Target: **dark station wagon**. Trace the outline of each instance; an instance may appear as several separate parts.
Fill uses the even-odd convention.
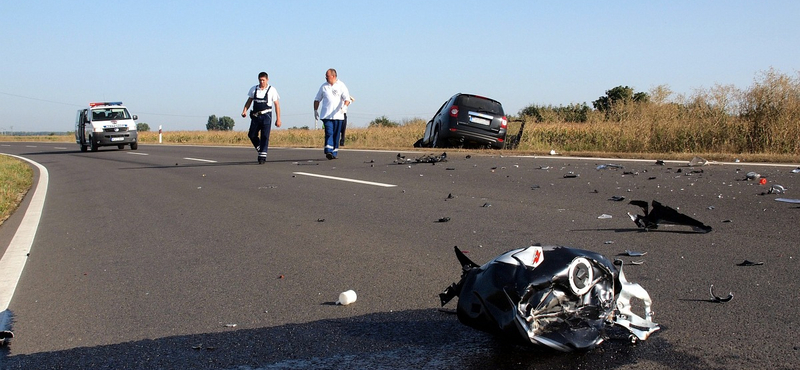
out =
[[[442,105],[434,116],[426,125],[424,136],[414,145],[418,147],[438,147],[475,145],[479,147],[489,147],[499,149],[503,148],[505,144],[508,122],[501,103],[492,99],[475,95],[459,93],[450,98]]]

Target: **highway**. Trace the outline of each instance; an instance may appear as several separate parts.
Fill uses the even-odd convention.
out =
[[[33,160],[47,169],[49,182],[35,238],[7,311],[15,338],[0,350],[0,369],[287,369],[348,368],[527,369],[705,369],[796,368],[800,362],[800,272],[800,207],[774,198],[800,198],[800,174],[791,172],[797,165],[718,163],[690,168],[685,161],[668,162],[565,158],[556,156],[520,157],[449,151],[446,163],[415,163],[413,159],[442,152],[400,152],[409,161],[398,165],[398,152],[342,150],[338,160],[326,160],[321,149],[270,148],[267,164],[258,165],[253,148],[155,145],[140,145],[137,151],[102,148],[97,152],[80,152],[74,143],[0,143],[0,152]],[[534,244],[570,246],[599,252],[613,259],[626,250],[647,252],[641,265],[624,267],[627,279],[641,284],[651,295],[660,330],[636,346],[614,334],[594,351],[562,353],[516,345],[462,325],[454,314],[455,300],[440,311],[438,293],[461,277],[461,269],[452,250],[455,245],[482,264],[506,251]],[[628,200],[658,201],[715,228],[711,233],[694,233],[677,225],[643,233],[626,214],[643,212]],[[8,246],[27,208],[27,202],[0,229],[0,253]],[[339,293],[352,288],[359,299],[349,306],[335,305]],[[712,303],[708,288],[713,284],[717,295],[735,294],[729,303]],[[751,170],[769,179],[765,186],[744,178]],[[785,194],[765,194],[773,183],[789,188]],[[736,266],[745,260],[765,263],[757,266]],[[620,164],[623,168],[596,169],[601,164]]]

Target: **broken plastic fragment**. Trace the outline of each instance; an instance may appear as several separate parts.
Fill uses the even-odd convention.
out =
[[[600,214],[602,215],[598,216],[598,219],[610,219],[614,216],[607,214]]]
[[[711,301],[714,302],[718,303],[722,303],[730,301],[733,297],[733,293],[729,292],[727,297],[723,298],[720,297],[715,295],[713,291],[713,283],[710,287],[710,293],[712,298]]]
[[[745,260],[742,262],[737,264],[737,266],[757,266],[762,265],[765,263],[763,262],[755,262],[747,260]]]
[[[784,198],[777,198],[774,200],[781,202],[789,203],[800,204],[800,199]]]
[[[634,257],[639,257],[643,256],[647,254],[647,252],[640,252],[628,250],[626,250],[622,255]]]
[[[579,176],[579,175],[574,173],[574,172],[571,171],[567,173],[562,177],[567,178],[575,178]]]
[[[755,172],[751,172],[753,171],[746,173],[746,180],[757,180],[761,178],[761,175]]]
[[[785,193],[787,189],[784,186],[776,184],[773,184],[768,191],[768,194],[781,194]]]
[[[626,198],[623,196],[613,196],[608,200],[615,201],[622,201]]]
[[[689,163],[689,166],[693,167],[696,166],[703,166],[709,163],[708,162],[706,159],[699,157],[695,156]]]
[[[597,170],[612,169],[620,169],[625,168],[621,165],[617,164],[601,164],[596,167]]]
[[[445,223],[443,222],[448,222],[450,221],[450,217],[443,217],[437,220],[439,221],[436,222]]]
[[[648,293],[638,283],[631,283],[627,281],[624,275],[622,267],[620,267],[618,279],[620,283],[621,290],[617,299],[616,304],[618,312],[614,319],[615,324],[625,327],[640,340],[645,340],[654,332],[660,329],[659,325],[652,321],[653,313],[651,309],[652,301]],[[644,305],[644,317],[639,316],[632,311],[631,299],[640,299]]]

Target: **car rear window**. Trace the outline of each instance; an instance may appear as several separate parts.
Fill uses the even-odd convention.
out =
[[[498,115],[502,115],[504,114],[502,106],[500,103],[489,99],[471,95],[460,95],[457,101],[457,105],[461,107],[468,107],[473,110],[490,113]]]

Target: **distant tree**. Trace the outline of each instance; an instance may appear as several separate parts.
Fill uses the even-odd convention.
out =
[[[219,129],[219,125],[218,127],[219,122],[218,118],[214,115],[210,115],[208,118],[206,127],[208,131],[220,130]]]
[[[140,122],[140,123],[135,124],[137,125],[137,131],[142,132],[150,131],[150,129],[149,124]]]
[[[649,101],[649,97],[647,93],[642,92],[634,93],[633,87],[625,86],[618,86],[606,91],[606,95],[600,97],[592,103],[594,108],[599,111],[608,113],[612,111],[616,105],[632,102],[645,103]]]
[[[309,126],[304,126],[300,127],[291,127],[287,129],[291,130],[310,130]]]
[[[232,131],[235,124],[235,121],[230,117],[228,116],[224,116],[219,119],[219,124],[220,130],[227,131]]]
[[[235,124],[235,122],[230,116],[225,116],[218,118],[214,115],[210,115],[208,119],[206,127],[208,131],[232,131]]]
[[[400,124],[396,122],[389,120],[386,116],[382,116],[373,120],[369,123],[368,127],[396,127],[400,126]]]

